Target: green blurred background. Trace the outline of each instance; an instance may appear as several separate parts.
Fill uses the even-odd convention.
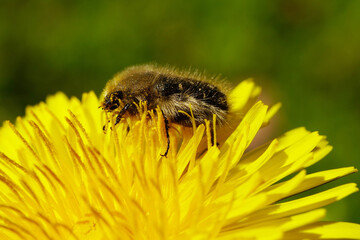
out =
[[[127,66],[155,61],[161,64],[169,64],[181,67],[193,67],[206,70],[210,73],[220,73],[228,79],[237,82],[248,77],[254,77],[255,81],[263,87],[264,101],[270,105],[280,100],[284,105],[272,124],[271,135],[263,138],[270,139],[297,126],[305,126],[310,130],[319,130],[321,134],[327,135],[330,142],[335,148],[325,159],[309,169],[309,172],[345,166],[360,166],[360,102],[359,98],[360,82],[360,1],[354,0],[286,0],[264,1],[255,0],[213,1],[198,0],[188,1],[94,1],[88,0],[76,1],[34,0],[30,1],[2,0],[0,4],[0,122],[9,119],[14,122],[16,116],[23,115],[25,106],[35,104],[45,99],[47,95],[60,91],[79,97],[84,92],[94,90],[98,95],[109,78]],[[342,201],[329,206],[327,220],[342,220],[360,223],[360,194],[356,193]],[[355,174],[326,185],[322,189],[348,182],[359,182],[359,174]]]

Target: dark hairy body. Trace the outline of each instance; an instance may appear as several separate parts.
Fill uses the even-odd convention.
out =
[[[196,125],[204,123],[205,119],[212,121],[214,113],[217,118],[217,124],[221,125],[225,122],[228,111],[228,107],[226,95],[216,86],[200,75],[184,72],[179,72],[172,69],[150,65],[143,65],[129,68],[120,73],[106,84],[103,94],[104,99],[101,106],[106,111],[111,112],[116,110],[120,110],[116,118],[115,124],[117,124],[125,113],[132,115],[138,114],[136,106],[140,101],[147,102],[148,109],[152,110],[159,106],[164,116],[167,134],[168,137],[168,122],[179,124],[188,127],[193,124],[189,116],[192,111]]]

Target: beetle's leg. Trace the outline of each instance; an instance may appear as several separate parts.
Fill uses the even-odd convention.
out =
[[[170,143],[169,128],[169,124],[168,120],[164,114],[163,111],[162,113],[164,120],[166,134],[167,140],[167,148],[164,154],[161,154],[162,157],[167,157],[168,152],[170,147]]]
[[[213,126],[213,122],[211,120],[210,125],[210,132],[211,140],[211,144],[213,147],[216,143],[216,146],[219,146],[219,143],[217,142],[215,142],[215,134],[214,130],[215,131]]]
[[[117,125],[120,121],[122,116],[124,115],[131,105],[131,103],[129,103],[125,104],[125,105],[118,114],[116,118],[115,125]]]

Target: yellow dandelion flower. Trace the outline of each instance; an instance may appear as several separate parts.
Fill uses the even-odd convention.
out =
[[[232,130],[217,132],[214,136],[221,145],[212,147],[208,137],[211,130],[203,124],[192,129],[170,128],[171,147],[167,157],[160,157],[166,148],[163,119],[148,114],[145,105],[139,108],[141,112],[137,119],[126,119],[104,133],[102,127],[105,121],[98,99],[93,92],[84,94],[81,101],[75,98],[68,99],[62,92],[50,97],[45,102],[26,109],[26,117],[17,119],[15,126],[7,121],[0,130],[0,239],[309,239],[360,239],[360,226],[352,223],[321,221],[325,214],[323,207],[358,190],[355,184],[351,183],[340,186],[309,196],[287,201],[278,201],[357,171],[352,166],[308,174],[305,169],[323,158],[331,149],[323,135],[300,128],[290,131],[268,143],[251,151],[245,151],[261,126],[265,126],[280,106],[269,108],[261,102],[255,102],[261,89],[248,79],[235,88],[229,95],[232,111],[241,116],[241,122]],[[281,180],[290,175],[287,180]]]

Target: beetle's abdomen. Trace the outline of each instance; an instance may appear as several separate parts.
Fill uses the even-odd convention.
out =
[[[228,109],[228,107],[226,95],[215,86],[209,83],[193,79],[188,78],[174,77],[170,78],[167,76],[159,76],[157,81],[156,88],[161,99],[161,100],[159,105],[171,121],[186,126],[191,126],[191,120],[188,115],[191,115],[190,105],[196,124],[204,123],[205,118],[212,121],[214,113],[217,117],[218,123],[222,124],[225,120]],[[188,114],[181,113],[183,112]]]
[[[178,95],[180,101],[186,101],[187,98],[191,97],[201,101],[204,103],[220,109],[226,111],[228,110],[228,107],[226,95],[220,91],[217,87],[209,83],[187,78],[182,78],[178,77],[170,78],[166,76],[160,76],[156,88],[160,95],[166,98],[171,96]]]

